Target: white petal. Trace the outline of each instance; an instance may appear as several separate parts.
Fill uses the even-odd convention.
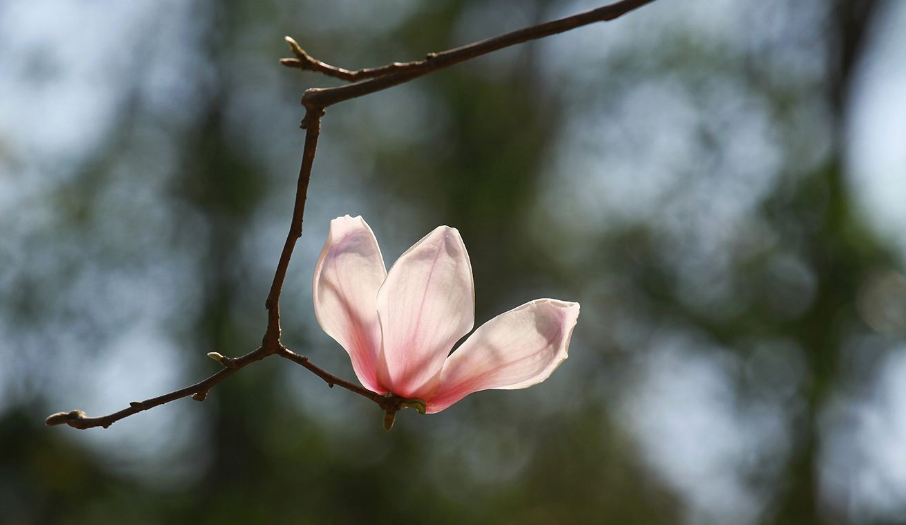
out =
[[[356,376],[366,388],[379,393],[386,393],[377,380],[377,362],[380,350],[381,333],[376,306],[377,294],[387,274],[377,241],[370,227],[360,216],[353,218],[348,215],[331,221],[329,234],[316,266],[313,283],[313,298],[316,317],[323,330],[338,342],[349,353]]]
[[[437,391],[427,404],[428,413],[438,413],[472,392],[489,389],[520,389],[542,382],[567,358],[569,342],[579,314],[580,304],[549,299],[540,299],[528,303],[500,315],[481,326],[445,362]]]
[[[379,378],[383,385],[399,396],[420,399],[431,394],[436,386],[443,363],[456,341],[469,332],[474,324],[474,286],[470,262],[463,242],[457,230],[442,225],[432,231],[401,256],[391,269],[385,282],[378,293],[377,306],[383,331],[383,350]]]

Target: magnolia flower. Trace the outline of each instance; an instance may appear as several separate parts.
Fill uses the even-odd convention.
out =
[[[449,353],[456,342],[471,331],[474,325],[474,285],[469,257],[458,230],[443,225],[435,229],[404,253],[387,273],[375,235],[363,218],[347,216],[331,220],[330,231],[316,266],[313,283],[314,310],[320,326],[349,353],[357,379],[370,390],[380,394],[393,393],[428,413],[438,413],[471,393],[487,389],[521,389],[544,381],[566,358],[569,342],[579,314],[579,304],[551,299],[537,299],[495,317],[476,330],[454,353]]]

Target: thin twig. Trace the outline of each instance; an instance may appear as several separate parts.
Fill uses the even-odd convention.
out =
[[[383,90],[459,63],[476,58],[507,47],[561,33],[580,27],[594,23],[613,20],[655,0],[624,0],[606,6],[560,19],[533,26],[446,51],[428,54],[425,60],[414,62],[397,64],[394,71],[390,74],[383,68],[361,71],[383,71],[381,75],[373,79],[342,86],[327,88],[315,88],[307,90],[301,101],[306,108],[319,108],[324,109],[334,104]]]
[[[360,69],[353,71],[333,66],[312,57],[300,47],[298,43],[291,37],[287,36],[284,38],[297,58],[284,58],[280,60],[281,64],[287,67],[299,69],[305,71],[311,71],[323,74],[327,76],[351,82],[388,75],[413,66],[417,63],[403,63],[395,62],[381,67]]]
[[[190,396],[197,401],[203,401],[206,397],[209,390],[234,373],[253,362],[260,360],[274,353],[261,347],[241,357],[222,361],[224,368],[215,374],[200,382],[164,395],[138,402],[131,402],[129,407],[109,415],[101,417],[87,417],[83,411],[77,410],[55,413],[46,419],[47,426],[53,426],[65,424],[78,429],[86,429],[96,427],[106,428],[118,421],[132,415],[175,400]]]
[[[398,410],[400,405],[404,399],[394,395],[386,396],[375,393],[358,385],[342,379],[327,372],[315,365],[305,356],[293,352],[284,347],[277,354],[302,366],[314,373],[325,381],[331,388],[336,385],[359,395],[367,398],[378,404],[383,410]]]
[[[270,290],[265,306],[268,311],[268,323],[263,342],[264,347],[271,347],[275,349],[279,346],[281,333],[279,301],[288,266],[297,241],[302,233],[302,225],[309,183],[320,131],[320,121],[325,112],[321,109],[306,109],[306,114],[302,124],[306,131],[305,141],[293,212],[289,231],[283,249],[281,253]]]
[[[214,352],[208,355],[223,365],[223,369],[203,381],[170,393],[143,401],[130,403],[130,407],[103,417],[88,417],[80,410],[55,413],[46,419],[47,426],[66,425],[79,429],[109,426],[119,420],[160,405],[189,396],[203,402],[210,389],[245,366],[274,354],[299,364],[320,377],[330,386],[337,385],[374,402],[385,412],[384,426],[389,430],[396,412],[402,407],[412,406],[424,411],[424,403],[419,408],[417,400],[407,400],[392,394],[384,396],[337,377],[316,366],[306,357],[293,352],[282,345],[279,300],[294,248],[301,233],[307,193],[320,132],[320,124],[326,108],[337,103],[380,91],[442,69],[507,47],[571,30],[589,24],[614,19],[655,0],[624,0],[597,9],[523,29],[443,52],[430,54],[422,61],[389,64],[381,67],[352,71],[335,67],[310,57],[293,39],[286,38],[297,58],[280,60],[283,65],[316,72],[355,83],[338,87],[307,90],[301,101],[307,110],[302,125],[306,132],[303,155],[289,231],[281,253],[265,306],[268,312],[268,321],[261,347],[239,358],[228,358]]]

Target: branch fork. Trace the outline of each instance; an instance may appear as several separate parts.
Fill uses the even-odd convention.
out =
[[[266,330],[260,347],[238,358],[227,357],[217,352],[208,352],[208,356],[224,368],[203,381],[151,399],[130,403],[128,408],[103,417],[89,417],[81,410],[54,413],[45,419],[48,426],[66,425],[79,429],[101,427],[105,428],[126,417],[184,397],[203,402],[211,389],[225,379],[253,362],[275,355],[299,364],[325,381],[329,387],[339,386],[374,402],[384,413],[384,429],[392,428],[396,412],[409,406],[424,414],[425,404],[419,400],[402,398],[393,394],[381,395],[333,375],[316,366],[305,356],[293,352],[282,344],[279,301],[291,257],[298,239],[302,234],[303,219],[307,194],[320,131],[320,123],[327,107],[389,88],[468,60],[514,45],[550,36],[594,23],[612,20],[655,0],[624,0],[592,10],[530,27],[438,53],[428,53],[423,60],[411,62],[394,62],[380,67],[350,70],[333,66],[312,57],[291,37],[285,38],[295,58],[280,59],[280,65],[317,73],[351,83],[331,88],[312,88],[305,91],[301,101],[306,111],[300,127],[306,131],[302,159],[289,231],[280,256],[265,306],[268,313]]]

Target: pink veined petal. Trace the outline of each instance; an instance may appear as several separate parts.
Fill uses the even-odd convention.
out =
[[[368,389],[382,394],[387,392],[377,380],[376,371],[381,342],[381,332],[375,304],[378,291],[387,275],[377,241],[370,227],[360,216],[353,218],[347,215],[331,221],[329,234],[316,265],[313,282],[313,299],[316,318],[324,331],[339,343],[349,354],[356,375],[361,383]]]
[[[438,388],[434,396],[427,401],[427,413],[438,413],[471,393],[488,389],[517,389],[529,387],[545,380],[568,356],[569,342],[579,314],[580,307],[578,303],[566,302],[550,299],[540,299],[525,304],[498,316],[481,326],[444,363]]]
[[[382,358],[379,363],[379,381],[392,392],[402,397],[422,399],[433,393],[444,361],[455,343],[472,329],[474,322],[474,287],[471,266],[465,246],[457,230],[446,226],[442,226],[435,229],[403,254],[391,269],[385,282],[378,293],[377,306],[383,333]]]

